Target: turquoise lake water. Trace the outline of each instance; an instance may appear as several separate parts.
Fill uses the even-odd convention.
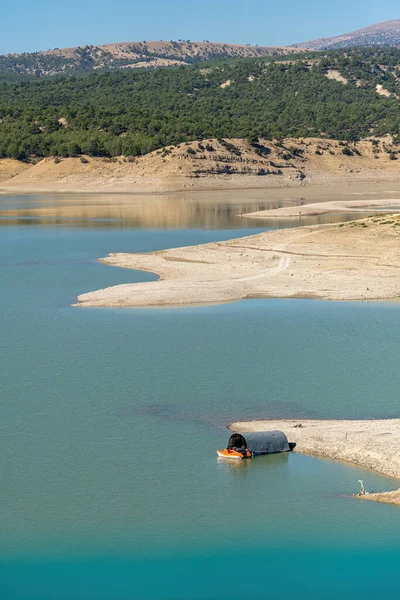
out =
[[[124,220],[102,218],[37,220],[28,211],[35,205],[35,198],[1,197],[0,208],[28,209],[25,217],[1,219],[0,234],[1,375],[0,436],[0,598],[5,600],[136,599],[181,599],[282,598],[377,598],[385,594],[399,595],[400,508],[359,501],[348,496],[359,490],[358,480],[362,478],[368,491],[398,488],[400,482],[342,463],[293,454],[269,456],[234,464],[217,460],[215,448],[224,446],[229,435],[225,427],[231,420],[274,417],[317,418],[382,418],[399,416],[400,304],[381,303],[336,303],[300,300],[258,300],[213,307],[160,310],[81,309],[69,307],[79,293],[121,283],[155,279],[153,275],[98,264],[96,258],[118,251],[144,251],[230,238],[257,232],[263,225],[247,228],[231,214],[218,211],[203,229],[201,210],[190,228],[190,219],[180,228],[129,227]]]

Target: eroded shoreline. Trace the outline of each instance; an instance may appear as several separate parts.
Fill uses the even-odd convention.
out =
[[[295,452],[343,461],[395,478],[400,480],[400,419],[370,420],[321,420],[299,419],[284,419],[282,420],[260,420],[245,422],[236,422],[229,425],[229,430],[243,433],[253,431],[282,430],[287,436],[290,442],[296,442]],[[392,504],[400,505],[400,489],[389,492],[371,493],[359,497],[364,499]]]
[[[283,141],[260,139],[256,145],[244,139],[225,138],[225,141],[210,138],[204,141],[205,145],[195,141],[169,146],[141,156],[94,157],[90,156],[70,157],[50,157],[24,162],[11,159],[0,159],[0,193],[69,192],[116,192],[133,193],[179,191],[186,189],[202,190],[257,189],[280,189],[290,187],[300,189],[315,185],[334,186],[358,182],[362,185],[368,182],[386,184],[390,181],[400,184],[400,173],[395,161],[390,158],[397,151],[392,139],[385,137],[377,140],[369,139],[357,142],[346,142],[347,152],[342,141],[316,138],[287,138]]]

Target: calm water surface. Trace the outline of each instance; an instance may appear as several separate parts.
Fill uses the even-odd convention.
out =
[[[155,279],[151,274],[113,268],[96,262],[96,258],[117,251],[142,251],[226,239],[257,232],[253,222],[244,222],[233,212],[209,203],[206,209],[182,215],[182,227],[175,221],[161,223],[159,200],[150,197],[146,223],[128,227],[124,220],[89,214],[75,222],[72,214],[53,221],[60,201],[47,197],[47,221],[32,219],[32,210],[43,204],[43,198],[2,197],[0,203],[3,210],[21,210],[15,223],[5,218],[0,229],[1,374],[0,441],[1,510],[0,515],[0,597],[6,599],[225,599],[237,594],[244,598],[281,598],[283,594],[299,598],[371,598],[400,593],[398,573],[400,517],[399,508],[358,501],[347,496],[359,489],[358,479],[363,479],[368,490],[394,489],[399,482],[348,465],[294,454],[271,456],[237,464],[218,461],[213,449],[225,444],[228,434],[224,426],[230,420],[266,417],[367,418],[398,416],[400,336],[399,304],[335,303],[308,301],[257,300],[216,307],[161,310],[78,309],[69,307],[79,293],[115,284]],[[116,199],[113,210],[124,209]]]

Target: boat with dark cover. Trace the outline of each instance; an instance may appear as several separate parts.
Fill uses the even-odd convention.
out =
[[[262,432],[233,433],[229,438],[227,447],[221,450],[217,450],[218,457],[227,458],[240,459],[253,457],[259,455],[293,451],[295,444],[289,444],[286,435],[280,431],[266,431]]]

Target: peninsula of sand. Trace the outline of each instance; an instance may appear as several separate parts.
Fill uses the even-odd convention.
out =
[[[83,294],[78,297],[78,305],[94,307],[150,307],[218,304],[254,298],[309,298],[329,300],[369,300],[400,298],[400,214],[367,217],[358,221],[275,230],[248,237],[194,246],[147,253],[128,254],[124,253],[112,254],[100,261],[110,265],[156,273],[160,276],[157,281],[120,285]]]
[[[286,419],[282,420],[272,420],[230,423],[229,429],[241,433],[255,431],[282,430],[290,441],[296,443],[295,451],[306,454],[344,461],[366,468],[391,477],[400,479],[400,419],[374,420],[333,420]],[[400,489],[388,492],[370,493],[360,496],[364,499],[400,505]]]

